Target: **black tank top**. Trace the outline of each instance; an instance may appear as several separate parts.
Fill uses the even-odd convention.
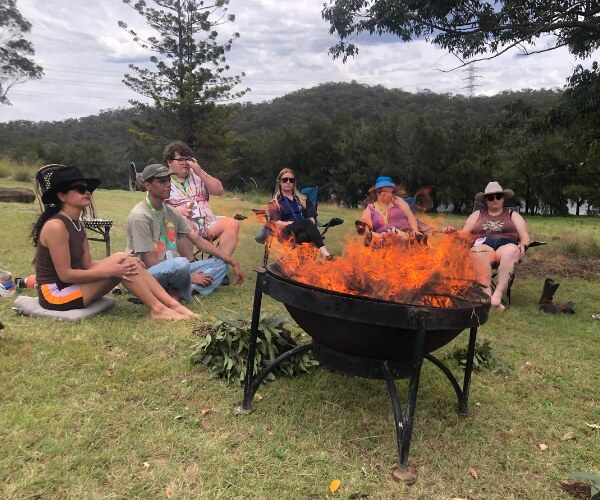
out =
[[[84,245],[84,241],[86,237],[85,230],[81,221],[72,221],[60,213],[47,220],[57,219],[62,220],[69,235],[69,250],[72,269],[82,269],[82,261]],[[38,242],[36,250],[35,264],[36,272],[36,280],[38,284],[42,284],[57,283],[61,288],[69,283],[63,283],[58,276],[53,262],[52,261],[49,249]],[[79,232],[76,226],[80,228]]]

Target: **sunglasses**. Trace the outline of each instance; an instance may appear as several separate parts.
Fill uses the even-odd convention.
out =
[[[179,165],[183,165],[187,162],[192,160],[192,158],[190,157],[182,157],[178,158],[174,158],[173,161],[176,161]]]
[[[68,188],[68,191],[74,190],[78,192],[78,193],[82,195],[88,193],[92,194],[93,190],[93,189],[86,185],[75,185]]]
[[[491,201],[495,200],[493,199],[499,200],[503,199],[504,196],[503,193],[496,193],[494,194],[489,194],[485,195],[486,200]]]
[[[282,183],[289,183],[294,184],[295,182],[295,178],[283,177],[285,178],[281,178],[280,181]]]

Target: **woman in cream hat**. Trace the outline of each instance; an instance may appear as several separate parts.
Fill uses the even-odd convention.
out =
[[[502,296],[507,288],[510,276],[514,269],[515,265],[524,255],[531,240],[523,217],[517,212],[505,207],[505,201],[513,197],[515,193],[509,189],[504,189],[496,180],[488,183],[484,191],[475,194],[475,200],[487,206],[483,209],[475,211],[467,219],[461,231],[462,235],[468,235],[474,239],[471,250],[481,274],[481,282],[484,286],[486,291],[491,297],[491,305],[498,309],[504,309],[502,302]],[[496,289],[493,293],[491,288],[492,266],[498,266],[498,276]]]

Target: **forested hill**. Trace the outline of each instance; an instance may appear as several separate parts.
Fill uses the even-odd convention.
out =
[[[346,115],[352,120],[397,117],[414,118],[418,117],[438,119],[443,122],[464,121],[475,127],[493,121],[499,114],[505,105],[518,100],[522,100],[535,109],[544,109],[554,104],[560,95],[560,91],[546,90],[526,90],[515,92],[506,92],[490,97],[483,96],[467,97],[462,95],[438,94],[425,90],[418,93],[412,93],[397,89],[388,89],[382,86],[370,86],[353,82],[351,83],[327,83],[308,89],[303,89],[264,103],[243,105],[232,123],[233,130],[242,135],[260,130],[267,131],[284,127],[296,127],[306,125],[314,116],[322,115],[330,119]]]
[[[560,100],[561,92],[548,90],[508,92],[489,97],[436,94],[426,90],[418,93],[354,83],[328,83],[309,89],[303,89],[265,103],[219,106],[203,120],[205,127],[199,132],[201,148],[196,154],[200,161],[223,180],[227,188],[244,190],[254,185],[269,192],[277,172],[286,164],[302,172],[302,183],[320,185],[320,195],[354,205],[361,200],[377,175],[384,173],[391,175],[413,192],[421,186],[437,185],[436,201],[467,209],[474,193],[492,176],[530,193],[551,163],[558,172],[579,159],[562,154],[571,150],[552,137],[543,145],[529,126],[530,121]],[[106,188],[121,188],[127,185],[129,162],[150,163],[160,161],[162,149],[171,138],[162,128],[147,129],[151,134],[131,133],[140,129],[139,122],[164,124],[151,109],[143,116],[133,108],[103,111],[99,115],[56,122],[12,122],[0,124],[0,154],[26,164],[41,165],[55,163],[79,165],[85,173],[101,177]],[[564,197],[550,191],[546,197],[563,207]],[[527,164],[531,173],[524,186],[522,166]],[[230,125],[235,134],[228,133],[227,118],[234,115]],[[550,160],[548,150],[552,144],[556,152]]]

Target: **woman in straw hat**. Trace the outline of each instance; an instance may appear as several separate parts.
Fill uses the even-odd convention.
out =
[[[103,296],[120,283],[148,306],[152,317],[158,319],[178,320],[198,316],[170,296],[146,270],[137,257],[120,252],[98,261],[92,261],[85,229],[80,219],[83,209],[91,203],[92,193],[100,183],[99,179],[84,177],[77,167],[61,166],[38,174],[38,180],[43,192],[42,199],[45,209],[33,226],[31,236],[36,249],[35,267],[40,305],[47,309],[63,311],[83,308]]]
[[[475,200],[487,206],[482,209],[476,211],[468,217],[460,233],[471,236],[474,240],[471,250],[481,274],[481,282],[485,288],[486,293],[491,296],[491,305],[498,309],[504,309],[502,302],[502,296],[507,288],[511,273],[513,273],[515,265],[524,255],[531,241],[527,229],[525,221],[519,213],[504,206],[506,200],[510,199],[515,195],[512,190],[503,188],[496,180],[488,183],[484,191],[475,194]],[[498,269],[497,287],[493,293],[491,287],[492,267],[497,265]]]

